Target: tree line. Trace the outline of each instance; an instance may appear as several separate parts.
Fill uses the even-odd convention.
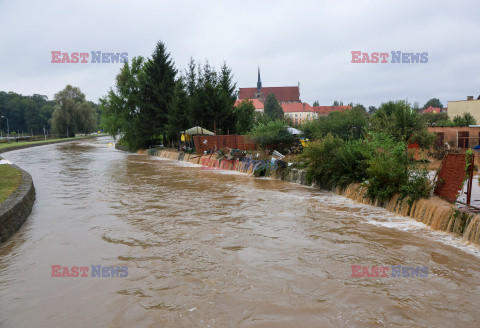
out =
[[[0,91],[0,116],[5,117],[0,120],[0,124],[3,134],[6,134],[7,128],[7,117],[10,133],[37,134],[43,134],[43,126],[47,130],[52,129],[49,120],[51,119],[55,103],[54,101],[48,99],[46,95],[35,94],[31,96],[25,96],[12,92],[6,92]]]
[[[54,134],[59,137],[73,136],[77,133],[89,133],[95,131],[98,125],[100,117],[100,107],[93,102],[86,100],[84,95],[78,87],[74,87],[67,85],[65,89],[59,92],[55,95],[53,100],[49,100],[46,95],[35,94],[32,96],[25,96],[12,92],[0,92],[0,116],[2,116],[0,124],[2,133],[6,135],[8,127],[11,136],[20,134],[29,135],[33,135]]]
[[[101,126],[108,133],[113,136],[121,133],[120,142],[133,150],[163,143],[165,144],[179,140],[181,131],[196,126],[221,134],[241,133],[250,129],[254,119],[254,107],[249,102],[234,106],[237,97],[236,84],[233,80],[232,70],[225,63],[218,71],[207,62],[203,64],[192,59],[183,73],[179,73],[164,43],[159,40],[150,58],[138,57],[133,58],[130,63],[125,63],[117,76],[115,86],[99,101],[102,113]]]

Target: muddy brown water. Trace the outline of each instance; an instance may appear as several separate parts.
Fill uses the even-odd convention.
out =
[[[2,155],[31,173],[37,190],[37,199],[30,217],[20,231],[0,247],[0,327],[362,327],[480,327],[480,258],[478,250],[445,234],[434,232],[410,219],[396,216],[382,209],[356,203],[346,198],[327,192],[286,182],[202,170],[182,163],[120,152],[107,147],[108,137],[94,141],[81,141],[9,152]],[[352,277],[351,265],[372,266],[402,265],[428,268],[428,277]],[[51,265],[78,266],[128,267],[128,277],[52,277]]]

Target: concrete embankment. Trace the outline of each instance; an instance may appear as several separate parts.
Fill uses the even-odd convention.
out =
[[[459,236],[466,242],[480,244],[480,215],[473,215],[469,213],[461,212],[451,204],[444,200],[435,196],[429,198],[411,202],[407,199],[400,199],[399,195],[395,195],[391,200],[383,204],[371,200],[366,197],[367,188],[359,184],[352,184],[343,190],[337,189],[332,191],[361,203],[377,206],[381,206],[392,212],[396,213],[403,216],[408,216],[431,227],[436,230],[444,231]],[[234,170],[248,174],[252,174],[256,170],[267,167],[269,162],[259,161],[218,160],[216,155],[207,155],[187,154],[169,150],[164,150],[155,152],[143,150],[138,152],[144,154],[148,154],[168,159],[189,162],[195,164],[199,164],[206,168],[212,169],[229,170]],[[306,178],[306,171],[286,168],[278,168],[274,170],[267,170],[265,174],[270,177],[283,180],[289,182],[299,183],[305,185],[309,185]]]
[[[30,214],[35,200],[35,190],[32,178],[29,173],[14,165],[13,166],[21,172],[22,176],[18,187],[4,202],[0,204],[0,243],[4,242],[18,230],[26,220]]]

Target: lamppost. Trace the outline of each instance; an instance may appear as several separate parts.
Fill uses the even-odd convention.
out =
[[[7,137],[8,143],[10,142],[9,135],[9,127],[8,118],[4,116],[1,116],[1,118],[5,118],[7,121]]]

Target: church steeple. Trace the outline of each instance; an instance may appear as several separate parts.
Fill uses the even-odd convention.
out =
[[[260,91],[262,87],[262,85],[260,75],[260,70],[258,66],[258,75],[257,88],[257,92],[261,92]]]

